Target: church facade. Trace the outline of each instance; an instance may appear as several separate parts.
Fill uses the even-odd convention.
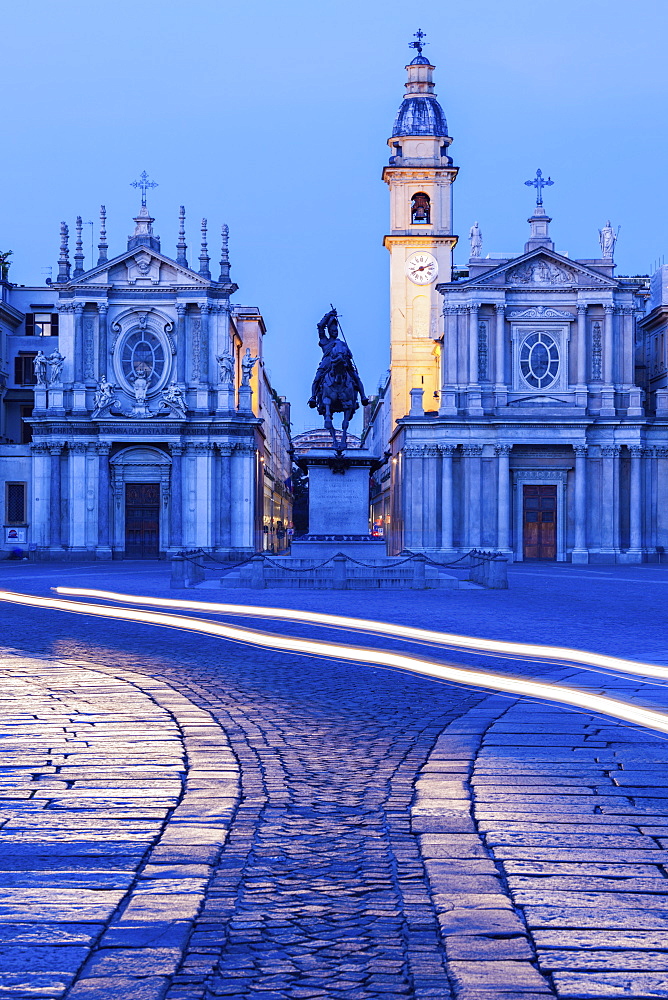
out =
[[[3,551],[26,551],[38,559],[156,558],[196,547],[232,559],[272,546],[283,547],[290,516],[289,406],[270,386],[262,361],[264,324],[258,308],[233,304],[226,226],[223,230],[219,275],[212,277],[205,219],[197,266],[189,265],[182,208],[175,256],[164,254],[146,204],[146,184],[142,189],[142,204],[125,251],[109,258],[102,208],[98,259],[93,266],[85,267],[81,219],[77,219],[74,267],[70,264],[68,227],[63,223],[58,275],[52,283],[39,287],[15,286],[3,274],[0,322],[3,378],[1,411],[0,478],[4,501]]]
[[[553,183],[539,171],[527,184],[536,190],[525,248],[514,255],[484,254],[480,225],[471,227],[468,266],[453,267],[452,194],[457,169],[447,151],[451,143],[444,113],[434,94],[433,67],[422,53],[421,35],[389,143],[392,154],[383,175],[390,192],[390,230],[384,241],[390,253],[391,323],[390,379],[367,412],[365,442],[384,439],[390,458],[376,476],[375,508],[383,512],[391,553],[407,548],[452,557],[478,547],[497,549],[513,560],[545,559],[578,563],[659,561],[668,547],[668,388],[666,374],[667,281],[615,276],[614,249],[617,234],[608,222],[599,230],[599,254],[578,261],[555,249],[543,200],[544,189]]]

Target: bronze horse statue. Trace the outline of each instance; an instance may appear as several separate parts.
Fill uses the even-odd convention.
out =
[[[345,450],[347,442],[347,431],[350,420],[358,407],[358,393],[361,398],[362,405],[367,405],[368,401],[348,344],[338,339],[339,325],[336,309],[332,309],[318,324],[319,342],[323,355],[314,380],[309,405],[317,408],[319,413],[324,417],[324,425],[332,437],[334,449],[340,454]],[[336,413],[343,413],[340,442],[338,438],[331,416]]]

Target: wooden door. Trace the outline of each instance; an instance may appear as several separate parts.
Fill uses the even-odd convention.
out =
[[[159,507],[160,487],[158,483],[130,483],[126,485],[125,510],[125,554],[127,558],[157,558],[159,554]]]
[[[523,553],[524,559],[556,560],[557,549],[556,544],[557,490],[556,485],[524,485],[523,490]]]

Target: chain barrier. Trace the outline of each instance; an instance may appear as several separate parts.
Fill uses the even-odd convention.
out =
[[[201,550],[186,550],[176,553],[179,557],[196,565],[201,569],[212,568],[203,566],[199,560],[209,560],[216,567],[222,567],[226,570],[234,570],[248,564],[259,557],[270,567],[296,573],[314,571],[323,568],[333,562],[337,555],[343,555],[346,561],[363,568],[372,569],[391,569],[420,560],[429,565],[439,568],[454,568],[467,559],[471,559],[470,566],[479,565],[505,558],[503,554],[473,549],[451,562],[438,562],[421,553],[413,553],[388,565],[378,566],[378,562],[372,563],[360,561],[345,553],[337,553],[321,563],[311,566],[292,567],[271,561],[281,557],[271,556],[265,553],[256,553],[236,564],[217,559],[211,554]]]

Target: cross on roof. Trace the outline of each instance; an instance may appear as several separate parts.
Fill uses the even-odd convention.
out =
[[[417,40],[409,43],[409,47],[417,49],[421,56],[423,45],[427,43],[422,41],[427,35],[420,29],[413,35]]]
[[[135,188],[140,188],[142,192],[142,207],[146,207],[146,193],[148,188],[154,188],[158,186],[157,182],[149,181],[147,172],[144,170],[140,176],[140,180],[129,183]]]
[[[536,206],[543,206],[542,191],[544,187],[553,185],[554,183],[550,177],[544,180],[541,169],[537,169],[536,178],[532,180],[525,181],[525,185],[536,187],[537,195]]]

